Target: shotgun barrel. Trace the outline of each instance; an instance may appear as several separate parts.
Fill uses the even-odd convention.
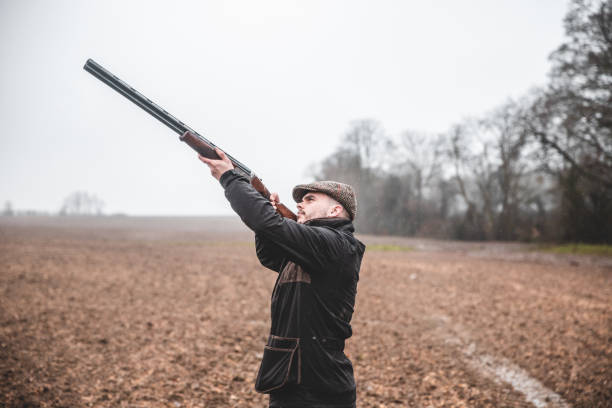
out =
[[[215,150],[216,145],[172,115],[104,68],[93,60],[88,58],[83,68],[88,72],[125,97],[180,135],[179,139],[184,142],[200,154],[205,157],[213,159],[220,159]],[[226,155],[235,167],[250,179],[251,185],[261,194],[267,199],[270,199],[270,192],[256,175],[246,166],[226,152]],[[297,216],[282,203],[277,203],[276,206],[278,212],[284,217],[296,220]]]
[[[203,152],[194,146],[197,142],[194,137],[208,145],[213,153],[216,145],[172,115],[114,75],[92,59],[88,59],[83,68],[88,72],[122,95],[167,126],[172,130],[181,136],[181,140],[187,142],[195,150],[207,157],[211,156],[210,152]],[[250,169],[232,156],[226,153],[226,155],[236,168],[240,169],[244,174],[250,177],[253,175]],[[188,132],[192,135],[185,140],[184,135]],[[212,158],[218,159],[216,152]]]

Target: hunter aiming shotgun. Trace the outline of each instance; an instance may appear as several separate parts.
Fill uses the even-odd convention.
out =
[[[91,59],[88,59],[83,68],[88,72],[143,109],[161,122],[180,135],[179,139],[187,144],[202,156],[211,159],[219,160],[220,158],[215,151],[216,145],[195,131],[154,103],[136,90]],[[247,167],[229,154],[225,153],[236,169],[237,169],[249,178],[251,183],[255,189],[269,201],[271,193],[257,176]],[[279,203],[276,206],[277,210],[283,217],[295,220],[297,219],[296,215],[288,208],[284,205]]]

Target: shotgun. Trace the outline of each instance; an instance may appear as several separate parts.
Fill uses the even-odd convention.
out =
[[[180,135],[179,139],[184,142],[201,155],[211,159],[220,159],[215,150],[216,145],[186,125],[114,75],[93,60],[88,58],[83,68],[88,72],[125,97],[137,105],[174,131]],[[226,156],[230,159],[235,168],[249,178],[252,185],[262,196],[269,200],[271,193],[257,176],[246,166],[226,152]],[[288,208],[284,205],[280,203],[276,205],[277,210],[283,217],[295,220],[297,219],[296,215]]]

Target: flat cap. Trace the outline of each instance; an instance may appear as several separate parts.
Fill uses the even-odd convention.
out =
[[[308,184],[301,184],[294,187],[292,194],[294,199],[297,203],[301,202],[303,197],[309,192],[318,192],[323,193],[331,197],[341,204],[348,213],[352,221],[355,218],[357,209],[356,197],[353,189],[350,185],[334,181],[316,181]]]

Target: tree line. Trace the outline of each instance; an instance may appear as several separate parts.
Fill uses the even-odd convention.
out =
[[[57,214],[61,216],[78,215],[100,216],[104,214],[103,210],[105,206],[104,201],[94,194],[89,193],[86,191],[75,191],[67,196],[64,200]],[[0,215],[4,216],[25,215],[35,216],[38,215],[56,215],[45,211],[27,210],[15,210],[12,203],[10,201],[6,201],[3,209]]]
[[[338,148],[318,165],[313,175],[317,178],[343,181],[356,187],[359,205],[357,225],[360,232],[474,240],[531,240],[612,243],[612,1],[574,0],[563,21],[567,40],[550,55],[552,68],[546,85],[531,91],[519,99],[506,102],[481,117],[465,120],[439,135],[408,130],[393,138],[386,134],[381,124],[374,120],[361,120],[351,123]]]

